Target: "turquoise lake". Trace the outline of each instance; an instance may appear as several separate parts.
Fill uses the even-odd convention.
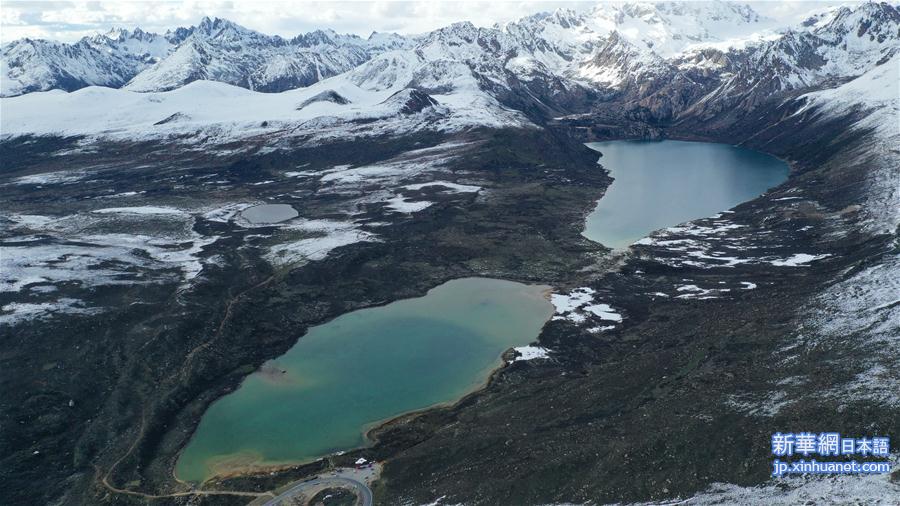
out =
[[[480,278],[452,280],[429,291],[424,297],[402,300],[384,306],[351,312],[310,330],[288,352],[245,379],[240,388],[212,404],[176,464],[176,477],[189,481],[202,481],[214,474],[255,466],[302,461],[365,445],[364,432],[377,423],[400,414],[456,400],[483,384],[500,362],[501,354],[508,348],[532,343],[554,310],[544,294],[549,287]]]

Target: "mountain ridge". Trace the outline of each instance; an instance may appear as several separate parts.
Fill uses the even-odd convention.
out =
[[[266,35],[221,18],[205,18],[196,26],[166,31],[162,36],[141,31],[114,30],[75,43],[71,60],[81,63],[81,75],[65,65],[70,46],[47,42],[47,69],[37,66],[31,77],[43,79],[40,84],[19,84],[19,90],[78,89],[90,78],[100,85],[138,92],[162,92],[176,89],[195,81],[216,81],[260,92],[279,92],[304,88],[340,76],[333,87],[345,81],[365,94],[415,89],[429,95],[466,96],[461,110],[456,100],[448,100],[449,110],[474,111],[472,104],[492,104],[487,109],[503,116],[502,107],[523,114],[537,126],[554,117],[585,113],[611,99],[625,109],[624,115],[670,121],[692,116],[715,115],[727,109],[749,111],[775,94],[833,86],[862,75],[900,52],[900,11],[889,3],[875,2],[825,9],[799,25],[778,29],[748,6],[717,1],[698,3],[604,3],[584,12],[565,9],[525,16],[513,22],[486,28],[463,21],[414,37],[373,33],[368,39],[321,29],[289,38]],[[10,69],[21,69],[29,56],[43,56],[38,43],[27,41],[35,50],[29,53],[3,47],[3,82],[9,81]],[[101,69],[91,73],[88,62],[95,60]]]
[[[70,91],[93,85],[117,88],[128,86],[137,91],[163,91],[173,89],[198,79],[209,79],[267,92],[276,92],[305,86],[349,69],[376,54],[408,45],[407,39],[395,34],[374,34],[367,39],[354,35],[338,34],[331,30],[316,30],[286,39],[280,36],[270,36],[246,28],[226,19],[205,17],[196,25],[171,29],[162,34],[118,28],[83,38],[71,44],[41,39],[20,39],[6,44],[1,48],[0,95],[5,97],[55,89]]]

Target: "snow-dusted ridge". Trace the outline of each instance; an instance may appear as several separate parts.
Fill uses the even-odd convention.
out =
[[[453,131],[474,126],[503,127],[525,127],[531,124],[520,114],[503,107],[491,97],[476,90],[462,90],[431,96],[434,102],[417,110],[406,110],[406,102],[389,100],[399,89],[368,90],[355,85],[345,76],[337,76],[306,88],[279,93],[260,93],[219,82],[197,81],[168,92],[140,93],[124,89],[90,87],[69,93],[56,90],[3,99],[3,138],[27,135],[89,136],[126,140],[147,140],[194,134],[202,135],[205,142],[219,143],[260,135],[309,137],[313,140],[395,134],[423,130]],[[310,99],[331,90],[350,100],[346,105],[331,101],[316,101],[300,107]]]

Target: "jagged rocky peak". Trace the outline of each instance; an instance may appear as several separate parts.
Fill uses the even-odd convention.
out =
[[[301,47],[311,47],[332,45],[336,43],[339,38],[338,34],[331,30],[316,30],[305,34],[301,34],[291,39],[291,43]],[[357,38],[354,36],[346,36],[350,38]]]
[[[138,27],[133,30],[122,28],[114,28],[105,33],[83,38],[80,43],[88,44],[99,50],[112,51],[117,51],[126,56],[131,56],[141,59],[146,63],[154,63],[169,54],[173,47],[173,43],[164,36],[150,32],[146,32]]]
[[[227,20],[204,18],[198,26],[173,34],[184,39],[172,56],[134,77],[128,84],[128,88],[137,91],[160,91],[176,88],[197,79],[209,79],[264,92],[277,92],[310,85],[323,79],[348,71],[381,53],[402,46],[398,39],[385,36],[376,38],[377,43],[373,44],[355,35],[342,35],[330,30],[317,30],[288,39],[266,35],[247,29]]]
[[[129,39],[145,40],[157,37],[159,35],[145,32],[139,28],[135,28],[133,32],[127,29],[118,27],[114,27],[107,32],[102,34],[97,34],[88,38],[91,42],[98,43],[119,42],[123,42]]]
[[[203,39],[219,38],[224,39],[237,39],[257,36],[268,37],[226,19],[203,17],[198,24],[187,27],[179,27],[166,32],[166,38],[176,45],[181,43],[192,37]]]
[[[211,35],[220,30],[227,27],[238,28],[238,25],[228,20],[216,17],[212,18],[204,16],[196,28],[200,31],[209,35]]]
[[[584,26],[586,17],[572,9],[564,9],[560,8],[550,12],[544,12],[524,17],[516,21],[496,27],[516,40],[517,44],[530,51],[544,54],[556,60],[560,64],[571,61],[581,54],[590,50],[591,44],[595,39],[599,38],[599,34],[592,34],[590,28]]]
[[[558,8],[551,11],[544,11],[526,15],[513,21],[502,24],[495,24],[495,29],[505,30],[509,27],[514,27],[523,28],[527,27],[540,29],[550,26],[562,26],[565,28],[570,28],[582,22],[586,19],[586,13],[567,8]]]
[[[498,29],[507,29],[510,27],[527,27],[543,29],[548,25],[555,25],[565,29],[570,29],[579,26],[584,21],[584,16],[573,9],[569,8],[558,8],[550,12],[541,12],[523,17],[514,22],[507,23],[503,25],[494,25]]]
[[[719,112],[724,110],[747,111],[779,94],[796,90],[830,87],[865,74],[900,52],[900,18],[895,7],[882,3],[870,2],[849,7],[833,8],[811,17],[797,27],[784,29],[775,37],[746,47],[729,50],[723,54],[725,65],[720,73],[706,81],[705,96],[686,110],[685,115],[700,111]]]
[[[213,40],[243,44],[250,44],[279,46],[285,44],[285,40],[278,36],[269,36],[243,26],[226,19],[204,17],[196,28],[192,35],[196,38],[202,37],[207,40]]]
[[[551,22],[564,28],[574,28],[580,25],[582,21],[582,19],[575,10],[568,8],[558,8],[551,13],[546,19],[547,22]]]
[[[467,21],[453,23],[446,27],[440,28],[425,35],[419,43],[417,47],[436,46],[444,48],[444,50],[454,52],[453,48],[468,47],[478,43],[480,39],[487,37],[489,39],[499,33],[496,29],[482,29]]]
[[[229,20],[216,17],[214,18],[204,17],[195,28],[193,34],[196,35],[202,35],[213,38],[237,38],[251,36],[261,36],[266,39],[271,38],[260,33],[242,26]]]
[[[855,37],[873,42],[882,43],[888,40],[898,40],[900,34],[896,28],[900,20],[900,8],[884,2],[867,2],[855,7],[842,6],[831,12],[831,16],[825,18],[814,24],[814,33],[824,38],[832,40],[836,38]]]
[[[411,48],[415,44],[410,38],[394,33],[373,31],[366,40],[367,45],[370,51],[375,51],[379,53],[392,50]]]
[[[470,22],[459,22],[431,32],[419,40],[415,48],[418,54],[429,61],[450,60],[472,64],[479,62],[487,67],[501,66],[509,58],[516,55],[523,47],[505,33],[495,28],[478,28]]]
[[[193,34],[195,27],[191,26],[192,27],[178,27],[171,30],[167,30],[165,34],[165,38],[170,41],[173,45],[177,45],[185,40]]]
[[[174,89],[199,79],[215,80],[259,91],[274,92],[305,86],[349,70],[383,52],[410,47],[412,42],[397,34],[374,34],[367,39],[352,35],[338,34],[331,30],[318,30],[288,39],[263,34],[226,19],[205,17],[195,26],[174,28],[162,35],[120,28],[85,38],[75,44],[24,40],[5,45],[2,52],[3,70],[1,96],[8,96],[57,88],[69,91],[92,85],[119,87],[126,85],[133,91],[162,91]]]

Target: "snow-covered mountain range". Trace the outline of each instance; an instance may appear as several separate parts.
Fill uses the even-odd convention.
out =
[[[31,92],[58,89],[69,91],[93,85],[117,88],[122,86],[137,74],[168,55],[177,39],[144,32],[139,29],[132,31],[116,29],[107,33],[84,38],[73,45],[43,40],[22,39],[4,45],[0,54],[0,95],[13,96]]]
[[[895,56],[900,50],[900,10],[893,4],[870,2],[822,10],[798,26],[781,27],[742,4],[716,2],[604,3],[583,12],[565,9],[528,16],[511,23],[482,29],[464,21],[415,37],[373,33],[368,39],[321,30],[289,39],[261,34],[225,20],[204,18],[198,26],[174,29],[163,35],[119,29],[70,44],[23,39],[2,48],[2,92],[5,97],[47,90],[73,91],[89,86],[103,86],[119,90],[85,90],[66,95],[60,91],[4,100],[4,135],[55,133],[120,136],[185,134],[216,124],[217,135],[227,138],[267,132],[306,132],[308,127],[409,115],[410,108],[386,109],[386,99],[404,90],[418,90],[416,114],[431,111],[416,125],[441,129],[502,125],[519,126],[588,111],[594,102],[612,98],[639,113],[673,121],[684,115],[711,115],[735,108],[747,110],[776,93],[832,88],[884,65],[898,65]],[[253,92],[205,83],[182,92],[177,90],[196,81],[214,81]],[[32,113],[42,107],[53,107],[52,118]],[[234,105],[234,97],[245,97],[246,107]],[[135,103],[146,114],[134,115]],[[61,123],[60,117],[81,119]]]
[[[138,28],[133,31],[119,29],[85,38],[73,45],[43,40],[20,39],[2,47],[2,97],[55,89],[72,91],[88,86],[126,87],[135,91],[164,91],[176,88],[197,80],[212,80],[266,92],[277,92],[309,85],[319,80],[347,71],[381,52],[410,46],[410,41],[397,35],[373,33],[368,39],[319,30],[287,39],[262,34],[222,19],[205,18],[196,26],[171,30],[163,35],[148,33]]]

